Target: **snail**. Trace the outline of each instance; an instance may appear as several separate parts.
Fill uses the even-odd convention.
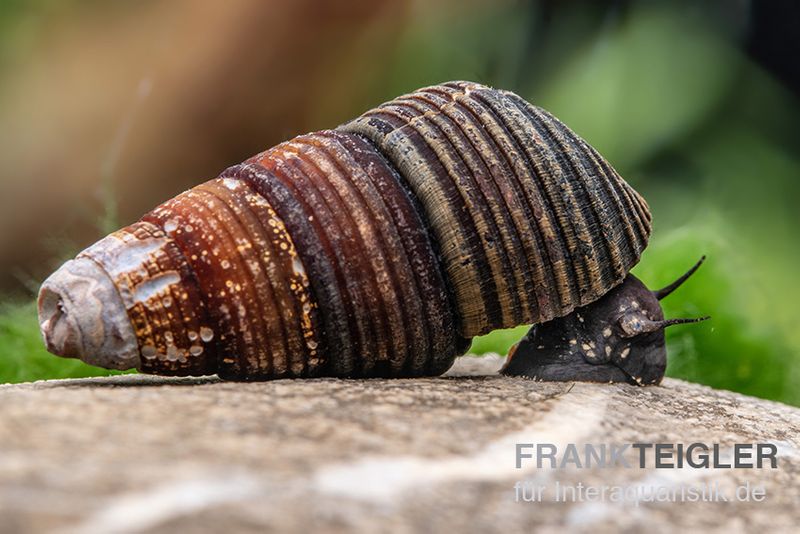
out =
[[[522,324],[536,325],[509,360],[503,372],[545,379],[620,380],[643,384],[656,382],[649,368],[665,359],[661,308],[638,294],[648,290],[629,273],[646,246],[651,232],[651,216],[646,201],[591,147],[556,118],[513,93],[470,82],[453,82],[427,87],[389,101],[336,128],[299,136],[269,149],[158,206],[136,222],[105,237],[64,264],[42,284],[38,300],[41,331],[48,351],[109,369],[132,369],[157,375],[219,375],[222,379],[245,380],[316,376],[369,377],[433,376],[444,373],[477,335]],[[624,334],[637,343],[616,343],[620,355],[562,350],[556,339],[589,339],[603,325],[614,325],[614,341]],[[607,308],[623,299],[639,299],[640,314],[610,313]],[[584,316],[591,319],[592,330],[576,328]],[[647,372],[631,363],[643,359]]]

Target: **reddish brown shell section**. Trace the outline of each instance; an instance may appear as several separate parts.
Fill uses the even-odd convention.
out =
[[[356,135],[326,130],[283,143],[162,204],[133,225],[118,232],[85,252],[109,271],[122,295],[136,333],[144,372],[177,375],[217,373],[224,378],[254,380],[270,378],[317,376],[412,376],[441,374],[469,342],[457,334],[455,308],[426,225],[415,199],[393,167],[368,140]]]
[[[413,198],[404,187],[397,173],[370,143],[356,135],[327,131],[298,137],[251,158],[248,166],[234,170],[274,205],[284,219],[308,268],[312,286],[319,302],[330,361],[329,373],[339,376],[407,376],[441,373],[450,366],[454,357],[465,349],[466,342],[457,335],[453,310],[433,247]]]
[[[223,175],[182,194],[163,204],[144,217],[146,221],[158,226],[170,237],[181,251],[194,275],[193,279],[207,311],[207,320],[193,335],[205,343],[216,342],[216,372],[225,378],[256,379],[284,377],[315,376],[323,373],[325,362],[320,346],[317,303],[310,290],[305,268],[286,226],[270,204],[244,181]],[[201,360],[202,352],[193,355]]]
[[[399,171],[421,203],[427,221],[440,248],[447,277],[455,293],[461,334],[468,338],[499,328],[549,321],[597,299],[620,282],[639,259],[651,231],[648,205],[596,151],[550,114],[530,104],[517,95],[469,82],[453,82],[423,89],[383,104],[339,128],[343,131],[361,134],[371,140]]]

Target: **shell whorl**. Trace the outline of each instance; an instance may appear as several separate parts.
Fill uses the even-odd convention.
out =
[[[136,368],[149,373],[179,375],[218,374],[224,378],[247,379],[310,376],[412,376],[441,374],[467,348],[470,338],[494,329],[547,321],[596,300],[623,280],[646,246],[651,227],[648,205],[596,151],[551,115],[514,94],[467,82],[453,82],[419,90],[383,104],[334,130],[302,135],[272,148],[155,208],[138,222],[108,236],[79,255],[77,261],[91,261],[92,268],[72,265],[69,281],[55,273],[43,286],[39,316],[49,349],[72,357],[84,347],[107,346],[81,337],[98,336],[110,327],[85,328],[90,319],[78,320],[80,335],[56,339],[54,321],[76,311],[53,306],[53,295],[67,291],[85,292],[110,282],[85,281],[100,267],[118,292],[123,310],[92,311],[117,331],[134,333],[133,347],[140,355]]]
[[[340,129],[365,135],[394,163],[419,199],[441,249],[444,266],[456,296],[460,332],[469,338],[498,328],[549,321],[597,299],[621,281],[638,260],[648,241],[651,217],[646,203],[596,151],[550,114],[507,91],[498,91],[475,83],[453,82],[418,90],[372,109]]]

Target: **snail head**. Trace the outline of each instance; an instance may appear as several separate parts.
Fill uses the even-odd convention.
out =
[[[629,274],[622,283],[593,303],[577,309],[569,315],[533,326],[522,340],[512,348],[502,372],[508,375],[525,376],[541,380],[566,381],[623,382],[639,385],[659,384],[663,377],[667,363],[665,328],[674,325],[703,321],[709,317],[682,319],[665,319],[659,301],[674,291],[694,273],[704,261],[704,256],[687,272],[665,288],[651,292],[637,277]]]

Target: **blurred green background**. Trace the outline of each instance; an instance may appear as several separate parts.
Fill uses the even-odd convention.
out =
[[[669,375],[800,406],[800,333],[796,272],[799,261],[800,123],[797,31],[800,13],[795,2],[441,1],[272,2],[37,0],[3,0],[0,4],[0,352],[0,383],[110,373],[46,354],[38,334],[33,299],[39,282],[59,263],[117,226],[130,223],[161,201],[294,134],[334,126],[376,104],[418,87],[451,79],[467,79],[513,90],[552,112],[595,146],[650,203],[655,223],[652,241],[635,273],[653,288],[665,285],[705,254],[710,258],[694,278],[665,302],[667,317],[713,315],[711,322],[669,329]],[[475,339],[473,353],[503,352],[525,332],[524,327]]]

